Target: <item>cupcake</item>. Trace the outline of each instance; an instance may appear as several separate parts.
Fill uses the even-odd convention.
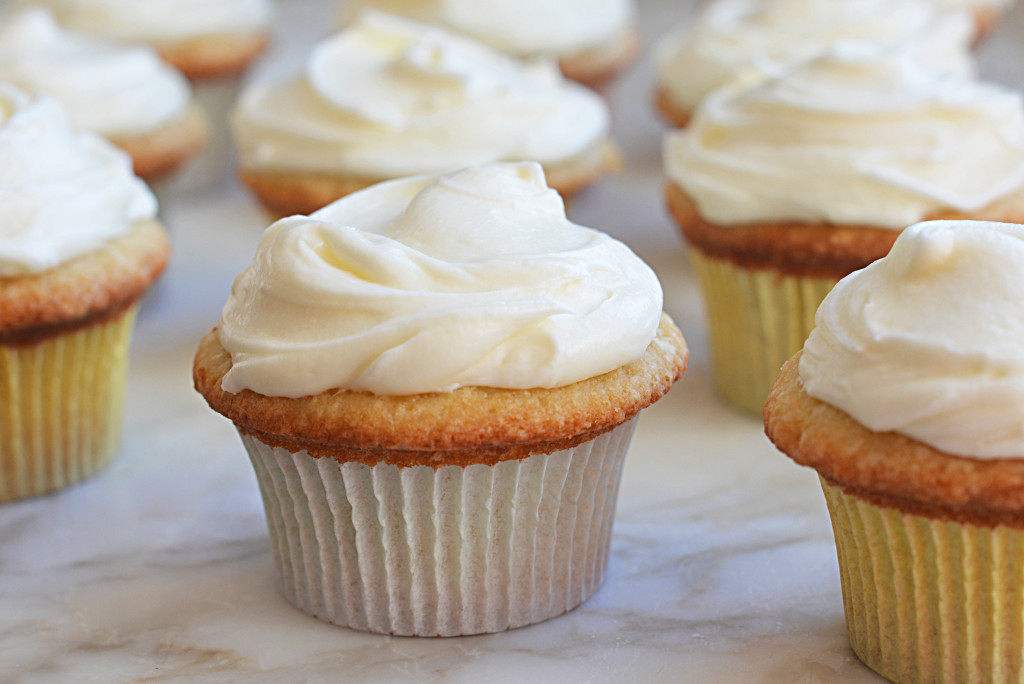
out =
[[[551,185],[568,196],[618,165],[618,152],[609,137],[609,115],[606,103],[589,89],[564,81],[552,63],[523,62],[440,28],[374,12],[367,12],[351,27],[318,45],[309,57],[304,76],[284,82],[252,85],[242,94],[232,123],[239,156],[240,176],[270,212],[278,216],[309,213],[346,194],[384,180],[418,174],[435,173],[488,162],[529,160],[541,162]]]
[[[904,52],[881,52],[868,46],[848,43],[782,77],[745,89],[725,89],[707,99],[689,126],[666,136],[667,205],[681,228],[704,293],[714,382],[719,393],[732,405],[758,413],[783,362],[799,349],[813,325],[813,314],[824,295],[841,277],[887,254],[900,229],[924,218],[967,218],[1024,223],[1024,109],[1020,95],[1001,87],[926,70]]]
[[[835,533],[848,634],[855,653],[867,665],[893,682],[1016,682],[1024,680],[1024,586],[1024,313],[1018,280],[1024,267],[1024,226],[972,221],[937,221],[914,225],[901,233],[888,256],[840,281],[817,310],[816,325],[801,353],[787,363],[764,408],[766,432],[777,447],[799,464],[814,468],[820,476]]]
[[[977,26],[977,31],[979,39],[984,37],[995,28],[1004,14],[1014,5],[1016,0],[929,0],[941,8],[952,8],[966,10],[971,14]]]
[[[858,40],[889,48],[900,46],[929,68],[965,75],[975,71],[969,49],[976,35],[976,26],[967,11],[940,7],[932,0],[736,0],[714,0],[694,23],[683,24],[673,31],[658,45],[656,104],[667,122],[683,127],[702,100],[716,90],[732,82],[778,76],[828,51],[839,40]]]
[[[400,635],[449,636],[501,631],[561,615],[588,598],[600,585],[606,568],[619,476],[638,412],[661,397],[685,369],[687,350],[681,334],[661,311],[662,293],[654,273],[619,241],[566,220],[563,203],[535,163],[509,163],[385,182],[346,197],[311,215],[285,218],[269,227],[260,242],[254,265],[238,276],[218,326],[204,337],[196,356],[193,381],[213,409],[234,421],[258,475],[284,595],[297,607],[325,621],[361,630]]]
[[[44,8],[32,8],[8,16],[0,24],[0,80],[16,84],[28,90],[54,96],[63,102],[75,127],[98,133],[129,153],[137,175],[150,182],[157,180],[200,151],[207,142],[208,126],[200,109],[193,104],[188,83],[182,75],[162,61],[153,49],[141,46],[126,46],[62,30]]]
[[[502,51],[521,58],[542,57],[556,61],[566,77],[596,88],[605,84],[631,64],[639,51],[640,39],[633,0],[533,0],[529,2],[508,2],[504,0],[450,0],[443,2],[428,0],[346,0],[342,3],[344,23],[355,20],[364,9],[374,9],[428,23],[440,25],[473,38]]]
[[[46,493],[90,476],[111,461],[117,448],[130,334],[137,302],[165,265],[169,252],[164,232],[154,219],[157,204],[143,182],[132,174],[129,156],[93,134],[74,130],[59,102],[47,97],[35,98],[8,84],[0,84],[0,222],[0,502]]]

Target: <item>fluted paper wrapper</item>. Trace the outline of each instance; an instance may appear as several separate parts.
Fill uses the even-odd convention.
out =
[[[1024,531],[1004,526],[988,527],[928,518],[874,505],[822,480],[835,534],[848,633],[853,650],[864,663],[885,677],[899,683],[989,683],[1024,682]]]
[[[136,310],[134,305],[117,319],[51,338],[30,346],[0,346],[0,503],[41,494],[80,481],[106,466],[114,456],[119,441],[130,336]]]
[[[602,581],[607,564],[614,511],[622,466],[636,419],[571,449],[488,465],[403,467],[339,462],[267,445],[252,436],[241,434],[259,479],[283,593],[295,606],[323,620],[360,630],[407,636],[452,636],[494,632],[535,623],[567,612],[591,596]]]
[[[771,270],[756,270],[743,268],[724,260],[708,257],[692,247],[689,252],[704,295],[714,385],[720,396],[735,407],[759,415],[783,364],[800,349],[814,326],[814,315],[821,302],[836,283],[836,279],[791,276]]]

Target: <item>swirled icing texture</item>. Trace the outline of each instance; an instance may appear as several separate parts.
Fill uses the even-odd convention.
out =
[[[555,66],[546,62],[523,63],[476,42],[438,28],[378,13],[365,13],[358,23],[317,46],[308,61],[305,77],[281,84],[251,86],[243,95],[232,120],[242,167],[351,174],[375,179],[441,171],[494,161],[533,159],[542,163],[567,161],[586,152],[609,133],[608,108],[598,95],[563,79]]]
[[[60,102],[45,96],[35,98],[9,84],[0,84],[0,200],[0,277],[18,276],[45,271],[77,256],[97,249],[110,239],[127,233],[134,222],[155,217],[156,201],[144,183],[133,175],[131,160],[126,154],[94,134],[73,129]]]
[[[64,103],[75,126],[91,130],[106,136],[123,136],[150,132],[183,117],[192,95],[184,77],[160,59],[156,52],[149,47],[121,45],[62,30],[44,8],[32,8],[13,14],[0,24],[0,78],[32,91],[52,95]]]
[[[671,103],[677,107],[692,110],[713,91],[735,80],[780,75],[796,65],[822,55],[838,40],[858,40],[886,47],[905,46],[910,55],[931,68],[966,75],[973,75],[974,69],[970,48],[976,25],[968,13],[941,8],[931,0],[715,0],[693,24],[684,24],[669,34],[657,47],[658,82]]]
[[[880,52],[862,44],[838,44],[829,54],[781,77],[744,89],[725,88],[707,99],[687,128],[667,135],[664,153],[667,173],[693,200],[703,218],[718,224],[760,223],[779,220],[902,228],[940,209],[975,211],[1024,186],[1024,112],[1021,95],[1004,87],[927,71],[904,52]]]
[[[805,345],[799,365],[800,378],[807,393],[842,410],[872,431],[896,431],[949,453],[977,457],[1024,457],[1024,299],[1020,295],[1020,274],[1024,272],[1024,225],[968,221],[935,221],[913,225],[900,235],[888,256],[843,279],[824,300],[816,314],[816,326]]]
[[[113,39],[154,44],[166,44],[203,36],[264,30],[270,18],[272,6],[269,0],[15,0],[14,6],[42,5],[50,9],[58,21],[67,28]]]
[[[602,233],[567,221],[561,196],[547,187],[540,165],[525,162],[480,166],[448,174],[388,181],[343,198],[308,217],[290,217],[272,224],[262,239],[253,265],[237,278],[219,324],[219,337],[234,364],[221,383],[229,393],[249,389],[264,395],[299,397],[339,388],[397,395],[451,390],[463,385],[521,389],[561,386],[602,374],[639,358],[656,334],[663,297],[656,276],[628,247]]]
[[[502,0],[345,0],[343,17],[352,20],[364,9],[370,8],[444,26],[471,36],[495,48],[517,55],[544,55],[560,57],[603,45],[615,40],[631,29],[636,17],[632,0],[519,0],[513,3]]]

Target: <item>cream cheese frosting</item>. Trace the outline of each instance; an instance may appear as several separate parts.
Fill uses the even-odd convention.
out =
[[[867,225],[899,229],[939,210],[976,211],[1024,186],[1024,108],[1020,94],[1003,87],[927,70],[904,52],[881,51],[863,44],[840,43],[823,57],[803,65],[787,75],[745,88],[725,88],[707,99],[687,128],[667,135],[664,152],[667,176],[687,193],[704,219],[722,225],[792,220],[801,222]]]
[[[134,222],[156,217],[156,201],[144,183],[133,175],[131,159],[124,153],[93,133],[73,130],[61,103],[47,96],[34,97],[11,85],[0,82],[0,200],[0,277],[11,277],[42,272],[80,255],[96,250],[112,238],[128,233]]]
[[[344,18],[353,19],[364,9],[370,8],[435,24],[439,24],[473,37],[500,50],[519,55],[545,55],[559,57],[573,54],[611,42],[630,30],[635,20],[635,11],[632,0],[520,0],[516,2],[501,0],[346,0]]]
[[[283,83],[255,85],[244,92],[233,117],[233,129],[243,168],[338,173],[378,179],[434,172],[494,161],[527,159],[547,163],[566,161],[583,154],[608,135],[609,119],[606,103],[593,92],[564,80],[554,65],[543,61],[525,63],[442,29],[370,11],[351,27],[318,45],[310,55],[304,77]]]
[[[228,393],[249,389],[267,396],[305,397],[338,388],[393,395],[448,391],[464,385],[524,389],[565,385],[605,373],[639,358],[657,333],[663,297],[657,277],[628,247],[602,233],[567,221],[561,196],[547,187],[541,166],[527,162],[486,165],[443,175],[415,177],[385,182],[343,198],[309,216],[287,217],[270,226],[263,236],[253,265],[237,277],[217,330],[233,362],[221,385]]]
[[[191,91],[185,78],[164,62],[151,47],[121,45],[62,30],[44,8],[30,8],[7,17],[0,25],[0,80],[11,82],[31,91],[52,95],[64,103],[75,126],[113,137],[152,132],[183,117],[191,99]]]
[[[690,111],[713,91],[735,80],[782,74],[794,66],[823,54],[838,40],[859,40],[886,47],[904,46],[910,54],[930,68],[966,75],[972,74],[974,70],[970,49],[975,33],[975,22],[967,12],[942,8],[933,0],[717,0],[706,9],[695,23],[681,25],[661,42],[657,51],[658,78],[660,86],[672,105]]]
[[[50,9],[61,24],[70,29],[124,41],[156,44],[171,43],[204,36],[264,30],[269,22],[272,7],[269,0],[16,0],[15,6],[42,5]]]
[[[888,256],[841,280],[821,304],[798,367],[805,392],[840,409],[873,431],[897,431],[948,453],[982,458],[1024,457],[1024,300],[1020,295],[1020,276],[1024,271],[1024,225],[968,221],[932,221],[910,226],[898,238]]]

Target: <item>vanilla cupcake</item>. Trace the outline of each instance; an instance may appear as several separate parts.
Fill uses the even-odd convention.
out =
[[[782,363],[798,349],[813,325],[813,313],[827,291],[843,276],[887,254],[900,229],[923,218],[964,218],[1024,222],[1024,110],[1020,94],[995,85],[929,72],[904,53],[884,53],[859,45],[847,44],[785,76],[750,88],[720,91],[704,102],[690,126],[666,136],[667,205],[683,232],[704,293],[715,384],[720,394],[735,406],[758,412]]]
[[[188,83],[182,75],[162,61],[153,49],[140,46],[125,46],[62,30],[44,8],[33,8],[9,15],[0,24],[0,80],[11,82],[31,91],[51,95],[63,101],[75,127],[102,135],[131,155],[136,175],[150,182],[162,177],[201,150],[207,141],[208,129],[203,113],[193,104]]]
[[[657,80],[656,103],[664,117],[676,126],[684,126],[700,102],[716,90],[735,81],[776,77],[827,52],[836,41],[856,39],[886,48],[901,47],[928,68],[969,76],[975,70],[969,48],[976,35],[975,23],[966,11],[939,7],[934,0],[724,0],[714,0],[693,23],[683,24],[662,40],[657,49]]]
[[[155,220],[156,202],[144,183],[132,174],[129,156],[93,134],[73,130],[59,101],[46,97],[35,98],[7,84],[0,84],[0,221],[0,502],[44,493],[90,476],[109,462],[117,450],[130,333],[137,302],[165,265],[169,248],[163,231]]]
[[[817,325],[800,353],[787,363],[764,409],[766,433],[785,454],[819,473],[835,531],[848,634],[855,653],[870,667],[893,682],[1018,682],[1024,680],[1024,446],[1024,306],[1019,283],[1024,267],[1024,226],[970,221],[939,221],[914,225],[901,233],[888,256],[840,281],[817,310]]]
[[[662,297],[656,275],[625,246],[601,233],[568,222],[560,195],[547,187],[538,164],[489,164],[452,173],[395,180],[355,193],[307,217],[288,217],[267,228],[252,266],[237,277],[219,325],[204,338],[195,358],[194,381],[212,408],[234,421],[257,471],[284,595],[301,609],[321,619],[357,629],[396,635],[447,636],[499,631],[559,616],[588,598],[601,583],[606,567],[619,475],[638,412],[661,397],[684,371],[687,351],[680,333],[661,311]]]
[[[363,10],[370,8],[428,23],[437,24],[474,38],[504,52],[523,58],[541,57],[557,61],[566,77],[596,88],[606,83],[632,63],[639,51],[640,39],[633,0],[537,0],[510,2],[502,0],[343,0],[343,23],[354,21]]]
[[[232,121],[242,179],[272,214],[281,215],[309,213],[350,192],[392,178],[445,171],[487,162],[529,160],[541,162],[551,185],[568,196],[618,165],[618,153],[609,137],[609,115],[606,103],[589,89],[564,80],[553,65],[542,61],[525,63],[439,28],[369,11],[351,27],[318,45],[309,57],[304,76],[284,82],[252,85],[243,94]]]

